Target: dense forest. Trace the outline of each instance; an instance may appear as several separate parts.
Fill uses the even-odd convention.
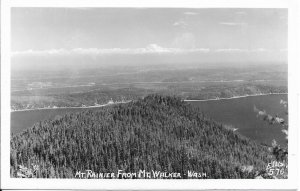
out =
[[[126,172],[136,172],[140,170],[150,171],[154,170],[180,173],[182,178],[187,178],[187,171],[203,172],[207,174],[206,178],[254,178],[264,173],[268,163],[275,159],[268,148],[248,139],[212,120],[200,113],[198,108],[192,107],[187,103],[176,97],[152,95],[129,103],[104,107],[96,110],[89,110],[78,113],[72,113],[50,120],[40,122],[19,134],[11,135],[11,177],[24,177],[21,172],[22,168],[31,173],[26,177],[49,178],[74,178],[77,171],[91,170],[95,172],[116,172],[120,169]]]

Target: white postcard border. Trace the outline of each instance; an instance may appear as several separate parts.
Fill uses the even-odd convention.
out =
[[[299,147],[297,147],[298,143],[299,129],[298,131],[299,117],[299,86],[299,63],[299,57],[297,51],[299,47],[299,11],[299,6],[296,0],[291,1],[279,0],[234,0],[230,1],[220,0],[172,0],[89,0],[4,0],[1,4],[1,21],[2,25],[1,32],[1,127],[1,188],[4,189],[170,189],[246,189],[294,189],[297,187],[298,169],[297,163]],[[288,89],[289,109],[289,178],[285,180],[227,180],[223,179],[211,180],[146,180],[125,180],[91,179],[87,180],[77,179],[28,179],[10,178],[10,77],[10,7],[112,7],[157,7],[180,8],[281,8],[288,8],[289,23],[288,44],[288,58],[289,64],[288,71],[289,75],[288,77],[289,85]]]

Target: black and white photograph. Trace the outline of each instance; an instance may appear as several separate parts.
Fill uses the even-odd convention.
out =
[[[290,116],[296,116],[290,108],[294,106],[290,89],[294,88],[289,80],[289,69],[291,65],[289,57],[289,7],[240,7],[140,6],[136,7],[132,6],[86,6],[79,7],[33,6],[12,6],[9,10],[9,64],[9,74],[5,81],[7,89],[1,92],[10,98],[0,107],[10,106],[1,112],[1,131],[7,131],[6,144],[5,167],[9,173],[6,178],[15,182],[30,180],[53,180],[96,181],[108,181],[112,179],[134,183],[135,179],[149,181],[158,179],[162,181],[182,179],[192,179],[196,181],[223,179],[230,180],[253,179],[260,181],[267,179],[294,180],[289,171],[297,169],[294,157],[289,164],[290,152],[296,153],[297,149],[290,141],[291,133]],[[8,126],[3,126],[3,120],[7,122]]]

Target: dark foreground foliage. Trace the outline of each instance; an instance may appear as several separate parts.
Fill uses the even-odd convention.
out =
[[[18,177],[18,166],[22,166],[29,169],[35,169],[33,177],[52,178],[74,178],[76,171],[89,169],[96,172],[116,172],[120,169],[126,172],[135,172],[141,170],[151,171],[156,170],[181,173],[183,178],[187,178],[187,170],[206,173],[208,178],[254,178],[258,171],[262,172],[272,157],[267,147],[258,144],[240,135],[205,117],[195,108],[175,97],[164,97],[157,95],[152,95],[134,102],[101,108],[92,111],[88,110],[84,112],[66,115],[55,119],[41,122],[17,135],[11,135],[11,177]]]

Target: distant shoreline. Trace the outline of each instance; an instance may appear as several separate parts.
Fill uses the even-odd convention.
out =
[[[103,107],[111,105],[114,105],[124,103],[128,103],[132,101],[130,100],[131,101],[119,102],[110,103],[99,105],[91,106],[75,107],[63,107],[47,108],[42,108],[28,109],[16,110],[12,110],[11,113],[16,112],[29,111],[44,110],[48,110],[63,109],[83,109]]]
[[[251,95],[237,96],[232,97],[228,98],[216,98],[210,99],[200,100],[202,99],[196,100],[185,100],[183,101],[190,102],[194,102],[198,101],[196,102],[203,101],[201,102],[207,101],[211,101],[224,100],[228,100],[240,98],[251,97],[260,96],[275,95],[284,95],[289,93],[269,93],[267,94],[255,94]]]
[[[15,110],[11,110],[11,113],[16,112],[29,111],[42,110],[46,110],[63,109],[83,109],[103,107],[107,106],[112,105],[123,103],[128,103],[132,101],[130,100],[131,101],[120,102],[110,103],[99,105],[93,106],[75,107],[65,107],[47,108],[43,108],[27,109]],[[202,99],[196,100],[184,100],[182,101],[189,102],[200,102],[211,101],[226,100],[242,98],[249,97],[261,96],[272,95],[284,95],[289,93],[269,93],[267,94],[254,94],[252,95],[236,96],[228,98],[217,98],[201,100]]]

